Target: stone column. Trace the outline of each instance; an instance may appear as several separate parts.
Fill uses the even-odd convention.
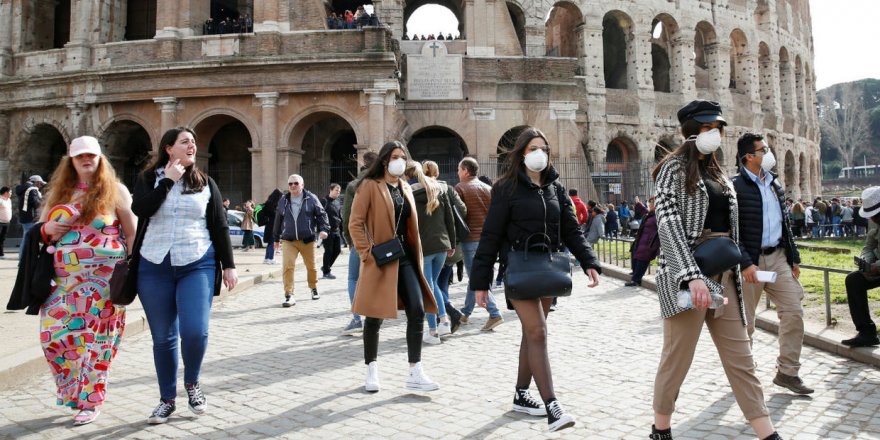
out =
[[[558,146],[556,149],[559,159],[565,160],[570,157],[577,156],[577,148],[573,148],[574,139],[569,136],[570,129],[575,128],[574,123],[578,106],[577,101],[550,101],[549,105],[550,111],[550,119],[556,121],[556,134]]]
[[[384,142],[385,98],[387,93],[386,89],[371,88],[363,91],[367,94],[368,100],[369,128],[369,147],[375,151],[379,151]]]
[[[157,97],[152,100],[160,106],[161,114],[161,124],[159,136],[160,137],[167,131],[176,126],[176,114],[178,102],[175,97]]]
[[[94,6],[91,0],[71,0],[71,6],[70,29],[70,41],[64,45],[66,53],[66,58],[63,70],[68,71],[81,70],[90,66],[91,62],[91,42],[89,38],[91,29],[94,24],[92,11]]]
[[[671,71],[670,78],[672,92],[681,92],[683,97],[683,102],[688,102],[696,98],[695,75],[695,67],[693,58],[695,33],[694,29],[679,29],[672,42],[672,54],[670,54]]]
[[[85,135],[90,135],[85,131],[84,117],[88,105],[81,102],[72,102],[65,105],[70,110],[70,119],[71,137],[74,138]]]
[[[12,44],[13,39],[12,0],[0,0],[0,79],[14,75],[14,68],[12,56],[13,55]]]
[[[751,126],[756,127],[763,127],[762,106],[762,100],[760,96],[758,59],[756,55],[752,54],[747,54],[742,56],[742,64],[746,66],[747,74],[747,83],[744,85],[746,94],[749,98],[751,109]],[[748,119],[743,119],[743,121],[748,121]]]
[[[577,27],[579,45],[581,45],[581,58],[579,61],[579,66],[584,77],[587,88],[605,88],[604,75],[604,52],[602,35],[603,33],[603,28],[601,24],[602,17],[587,17],[587,22]]]
[[[256,196],[261,197],[277,187],[278,183],[275,166],[276,160],[276,151],[278,147],[277,118],[277,110],[279,98],[279,92],[266,92],[264,93],[256,93],[255,96],[260,102],[262,109],[261,132],[261,142],[259,148],[261,151],[259,162],[255,156],[252,162],[254,164],[261,163],[262,172],[262,178],[260,182],[255,180],[253,183],[253,188],[260,188]]]
[[[779,63],[778,55],[772,53],[770,56],[759,60],[760,90],[763,110],[770,114],[777,114],[781,112],[781,108],[778,91],[779,77],[778,75],[779,71],[778,67]]]
[[[496,20],[494,12],[495,5],[494,0],[466,0],[465,14],[467,50],[467,54],[471,56],[486,57],[495,56],[494,39],[495,28],[494,24]],[[527,34],[527,53],[530,53],[529,43]]]
[[[0,112],[0,182],[5,184],[12,183],[9,174],[10,138],[9,127],[9,119],[8,114],[4,112]]]
[[[280,23],[279,19],[280,15],[279,0],[262,0],[254,2],[254,32],[277,32],[281,31]]]

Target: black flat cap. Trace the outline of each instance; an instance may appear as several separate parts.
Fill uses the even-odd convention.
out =
[[[724,119],[723,120],[721,107],[718,102],[703,100],[694,100],[682,108],[677,112],[677,116],[680,123],[683,123],[688,120],[695,120],[701,123],[708,123],[718,121],[724,125],[728,125]]]

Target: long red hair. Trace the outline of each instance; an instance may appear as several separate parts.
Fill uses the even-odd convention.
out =
[[[84,224],[90,223],[97,215],[109,213],[116,209],[119,199],[120,183],[112,166],[102,153],[96,170],[88,189],[79,200],[81,216],[77,223]],[[72,202],[74,193],[80,180],[71,157],[65,155],[53,173],[47,188],[47,194],[42,205],[41,221],[45,221],[50,210],[55,206]]]

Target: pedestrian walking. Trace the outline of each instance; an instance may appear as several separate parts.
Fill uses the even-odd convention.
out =
[[[621,228],[623,236],[628,237],[631,235],[630,223],[632,219],[632,214],[626,202],[621,202],[621,203],[618,209],[618,215]]]
[[[254,213],[255,203],[251,200],[247,200],[242,208],[244,213],[240,227],[243,233],[242,242],[242,248],[246,253],[254,249],[255,242],[253,229],[255,224]]]
[[[307,281],[313,301],[320,298],[317,288],[317,271],[315,263],[316,233],[319,240],[327,239],[330,228],[327,215],[319,199],[312,192],[305,190],[303,178],[297,174],[291,174],[288,179],[288,193],[281,198],[277,206],[273,229],[276,236],[276,245],[282,248],[282,276],[285,299],[281,307],[290,307],[296,304],[294,296],[294,276],[297,258],[300,254],[307,271]]]
[[[428,331],[423,336],[423,343],[434,345],[441,343],[441,336],[451,334],[451,325],[445,309],[441,304],[445,304],[442,292],[438,285],[438,278],[447,257],[454,255],[455,250],[453,246],[456,241],[454,217],[445,192],[448,188],[445,184],[441,185],[436,179],[426,176],[420,163],[410,161],[404,174],[411,182],[417,217],[422,248],[422,260],[423,274],[433,294],[438,307],[438,314],[427,313]]]
[[[695,100],[678,111],[678,117],[685,142],[661,161],[654,169],[656,212],[661,244],[656,281],[663,320],[663,348],[654,384],[652,440],[672,440],[671,421],[681,386],[689,370],[703,325],[708,327],[737,402],[758,437],[762,439],[779,439],[765,405],[762,387],[755,373],[755,366],[746,329],[746,317],[743,305],[739,268],[735,266],[715,276],[704,276],[693,255],[693,250],[700,240],[729,237],[737,244],[739,237],[737,199],[731,183],[723,174],[715,153],[720,147],[726,122],[723,118],[720,105],[711,101]],[[684,296],[694,307],[680,307],[678,297],[685,284],[690,292]],[[725,296],[729,303],[722,306],[713,297]],[[716,308],[712,314],[706,310],[711,306]]]
[[[402,177],[405,171],[409,153],[405,146],[396,140],[383,145],[376,160],[360,182],[352,205],[349,229],[356,249],[361,259],[361,271],[352,308],[353,312],[365,316],[363,336],[366,369],[365,391],[377,392],[380,388],[377,358],[380,327],[384,319],[396,319],[399,304],[403,306],[407,318],[406,335],[409,369],[405,385],[407,389],[429,391],[439,389],[439,385],[424,372],[421,360],[421,351],[425,313],[438,313],[438,308],[429,284],[423,275],[421,241],[419,235],[418,218],[411,188]],[[373,248],[380,246],[398,250],[395,260],[386,260],[386,254],[373,254]]]
[[[43,197],[41,190],[47,183],[38,175],[31,175],[27,181],[16,187],[16,194],[18,198],[18,216],[19,222],[22,228],[22,244],[26,241],[27,235],[29,231],[40,217],[40,209]],[[21,257],[23,246],[19,246],[19,259]]]
[[[0,257],[4,257],[4,243],[12,217],[11,194],[11,189],[4,185],[0,190]]]
[[[857,238],[865,235],[867,228],[869,225],[869,220],[862,216],[864,210],[860,200],[855,200],[853,204],[853,214],[854,236]]]
[[[156,158],[138,175],[131,209],[139,217],[138,238],[133,247],[133,253],[139,257],[136,284],[152,336],[153,354],[160,394],[160,402],[147,419],[150,424],[164,424],[176,409],[179,343],[184,365],[184,385],[190,410],[198,416],[207,410],[207,401],[200,385],[200,371],[207,348],[210,310],[213,298],[220,293],[221,281],[230,290],[234,288],[238,280],[234,262],[226,214],[222,204],[222,195],[214,180],[197,167],[196,161],[197,147],[193,130],[183,127],[167,130],[161,138]]]
[[[598,206],[591,207],[591,214],[590,219],[588,222],[588,229],[586,235],[586,239],[592,247],[593,246],[597,245],[601,238],[605,237],[605,214],[602,208]]]
[[[606,206],[607,210],[605,212],[605,231],[604,235],[606,239],[617,238],[619,232],[618,215],[616,208],[613,204],[609,204]]]
[[[489,305],[489,287],[492,282],[493,266],[503,246],[510,246],[510,253],[528,251],[532,245],[543,246],[554,252],[560,252],[567,246],[578,260],[591,281],[590,288],[598,285],[599,262],[581,232],[571,203],[555,169],[549,162],[549,147],[544,133],[533,127],[527,127],[517,139],[513,149],[508,155],[508,169],[492,189],[491,201],[469,278],[470,287],[476,292],[476,303],[483,308]],[[513,410],[537,416],[547,416],[549,431],[555,431],[574,426],[576,420],[562,408],[555,395],[547,347],[547,318],[552,299],[560,293],[548,291],[544,297],[532,299],[513,299],[508,295],[508,308],[516,311],[522,326],[518,368],[513,404]],[[528,393],[533,377],[538,388],[543,404]],[[537,234],[542,238],[530,241]]]
[[[631,280],[624,285],[629,287],[640,286],[644,275],[649,267],[652,260],[659,254],[660,242],[655,212],[655,199],[652,195],[648,200],[648,210],[636,233],[635,237],[630,247],[632,273]]]
[[[731,178],[737,197],[739,224],[739,244],[742,256],[740,264],[743,280],[743,298],[746,314],[749,338],[753,341],[756,311],[763,292],[774,303],[779,321],[779,355],[777,359],[777,373],[772,382],[797,394],[811,394],[814,390],[806,386],[799,376],[800,360],[804,334],[803,307],[804,290],[799,281],[800,269],[800,256],[784,205],[784,191],[775,174],[770,171],[776,163],[771,147],[765,141],[762,135],[755,133],[744,133],[737,142],[737,153],[740,163],[739,173]],[[777,275],[775,282],[766,282],[758,279],[758,271],[773,272]]]
[[[57,404],[79,411],[74,417],[74,425],[89,424],[97,418],[107,393],[109,370],[120,344],[125,324],[125,307],[114,305],[110,299],[108,283],[117,261],[124,258],[129,247],[123,237],[134,238],[136,219],[131,210],[131,198],[127,189],[117,178],[111,164],[102,153],[97,139],[88,135],[72,140],[68,152],[52,174],[53,182],[48,188],[40,220],[42,227],[32,232],[42,236],[42,242],[50,245],[46,252],[54,252],[55,270],[51,294],[40,308],[40,339],[43,351],[55,379]]]
[[[859,270],[849,273],[845,280],[849,310],[854,324],[858,333],[855,337],[843,340],[842,344],[852,347],[863,347],[880,345],[875,324],[871,317],[868,295],[868,290],[880,288],[880,186],[874,186],[864,190],[862,194],[862,207],[860,211],[860,216],[868,221],[865,243],[859,258]]]
[[[854,210],[853,212],[851,201],[847,201],[842,204],[841,210],[841,220],[842,236],[847,237],[854,236]]]
[[[578,194],[578,190],[575,188],[569,188],[568,192],[571,199],[575,208],[576,215],[578,222],[579,227],[585,232],[585,226],[589,217],[588,211],[586,206],[583,201],[579,198]]]
[[[478,179],[479,165],[475,158],[466,157],[459,162],[458,171],[460,182],[455,186],[455,190],[466,205],[467,211],[466,220],[470,233],[461,243],[463,255],[464,267],[470,279],[471,269],[491,200],[491,187]],[[490,316],[481,330],[488,332],[504,322],[502,315],[496,304],[494,296],[490,293],[488,299],[488,304],[486,308]],[[475,303],[474,291],[468,285],[460,324],[469,324],[470,315],[474,311]]]
[[[276,188],[270,193],[257,216],[257,225],[264,226],[263,241],[266,247],[264,263],[269,265],[278,264],[275,260],[276,248],[275,244],[278,239],[275,235],[274,224],[275,215],[278,203],[282,196],[281,191]]]
[[[339,198],[341,191],[341,186],[336,183],[331,183],[328,190],[328,196],[321,201],[327,215],[329,227],[327,238],[322,241],[322,247],[324,248],[322,270],[322,275],[324,279],[336,279],[336,276],[331,273],[333,264],[341,253],[341,246],[342,242],[340,229],[341,223],[341,208]]]
[[[349,248],[348,277],[348,291],[350,302],[353,305],[356,288],[360,273],[360,258],[352,240],[349,227],[352,203],[356,195],[358,185],[375,161],[377,154],[372,151],[367,151],[363,157],[363,165],[355,179],[346,186],[342,211],[342,217],[341,221],[342,233],[346,241],[352,245]],[[353,313],[350,321],[343,329],[343,335],[353,335],[363,331],[363,322],[360,315]]]
[[[799,201],[792,204],[790,211],[790,216],[793,236],[799,238],[803,236],[805,227],[805,218],[806,218],[804,205]]]

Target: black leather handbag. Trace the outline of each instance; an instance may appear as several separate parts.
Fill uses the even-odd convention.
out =
[[[458,242],[461,242],[470,235],[470,230],[464,218],[459,211],[448,192],[451,189],[448,189],[446,195],[447,202],[451,210],[453,216],[456,236]]]
[[[399,259],[403,258],[406,254],[401,241],[397,236],[395,238],[379,244],[374,244],[371,249],[371,253],[376,261],[377,265],[382,266]]]
[[[735,242],[729,237],[716,237],[704,241],[694,248],[693,255],[695,261],[703,275],[710,277],[720,274],[734,267],[739,263],[742,256],[739,248]]]
[[[545,297],[570,296],[572,289],[571,266],[569,256],[563,252],[552,252],[547,244],[551,241],[545,233],[537,233],[529,236],[522,251],[511,250],[508,254],[507,269],[504,279],[505,295],[508,299],[534,299]],[[546,238],[544,243],[534,245],[543,249],[537,250],[529,246],[532,238],[537,236]]]

